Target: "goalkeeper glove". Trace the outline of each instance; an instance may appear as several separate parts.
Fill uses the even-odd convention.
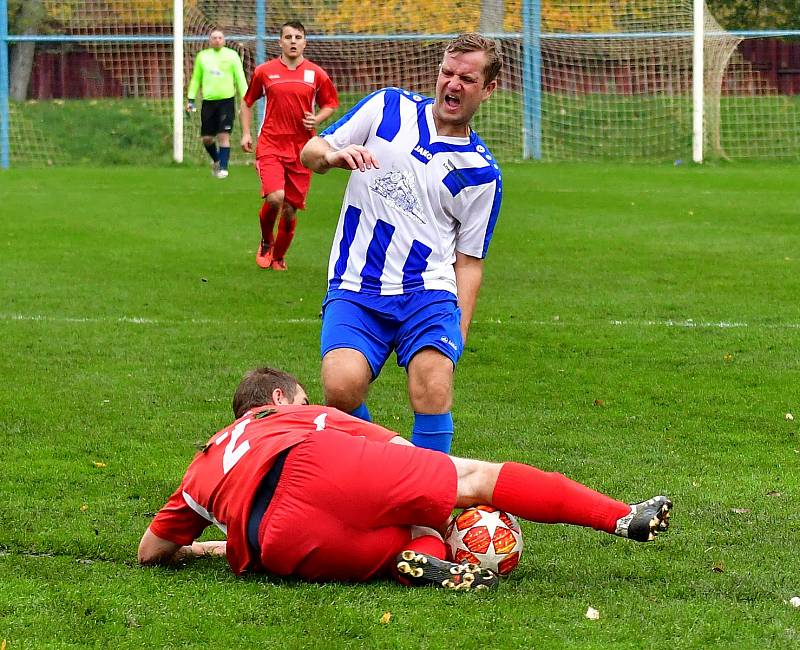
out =
[[[187,109],[186,107],[187,112],[196,112],[196,108],[193,100],[189,100],[187,103]]]

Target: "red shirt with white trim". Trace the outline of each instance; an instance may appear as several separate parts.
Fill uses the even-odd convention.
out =
[[[302,121],[305,112],[314,112],[314,104],[322,108],[338,108],[338,94],[327,73],[319,66],[305,58],[293,71],[278,57],[257,66],[244,97],[246,104],[251,107],[261,96],[266,97],[266,112],[260,131],[256,149],[256,157],[268,152],[295,157],[298,150],[297,145],[303,146],[316,132],[304,127]]]
[[[235,574],[260,570],[260,559],[250,548],[247,539],[247,524],[256,490],[280,452],[323,430],[333,430],[386,443],[397,434],[380,426],[359,419],[332,408],[314,405],[261,406],[248,412],[244,416],[213,436],[189,466],[180,485],[154,519],[150,526],[151,532],[160,538],[182,545],[189,545],[211,524],[217,525],[227,536],[227,559]]]

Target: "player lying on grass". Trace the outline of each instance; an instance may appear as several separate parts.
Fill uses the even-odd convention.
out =
[[[311,580],[362,581],[391,574],[406,584],[431,584],[463,590],[495,586],[499,578],[488,569],[446,561],[441,534],[454,508],[482,502],[534,522],[576,524],[639,541],[648,541],[667,528],[671,501],[662,495],[632,506],[622,503],[560,475],[515,462],[495,463],[459,458],[414,446],[391,431],[329,407],[309,405],[305,390],[292,375],[262,367],[246,374],[232,399],[236,421],[213,436],[192,461],[182,482],[142,536],[137,554],[141,565],[169,564],[201,555],[225,555],[234,573],[262,572]],[[212,523],[227,534],[227,542],[193,542]]]

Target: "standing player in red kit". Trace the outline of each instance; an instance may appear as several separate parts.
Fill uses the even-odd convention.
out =
[[[363,581],[390,573],[405,584],[434,585],[457,591],[496,587],[498,575],[475,564],[447,562],[441,533],[453,509],[483,502],[534,522],[579,524],[644,543],[667,529],[672,502],[662,495],[630,506],[562,476],[516,462],[495,463],[452,457],[438,451],[416,447],[393,432],[330,407],[309,405],[304,389],[291,374],[261,367],[246,374],[232,399],[236,421],[210,438],[188,468],[181,483],[145,531],[139,546],[138,559],[141,564],[167,564],[200,555],[225,555],[235,574],[263,572],[312,580]],[[217,525],[227,536],[227,541],[195,542],[209,525]]]
[[[281,26],[279,43],[282,55],[256,67],[247,92],[241,102],[240,117],[243,131],[241,146],[246,153],[254,150],[250,131],[253,104],[262,97],[266,97],[266,111],[255,148],[257,169],[261,182],[261,193],[264,201],[259,214],[262,236],[256,256],[258,267],[282,271],[287,269],[285,256],[293,238],[296,226],[296,211],[304,208],[310,184],[311,172],[299,162],[299,155],[307,141],[315,135],[315,128],[329,117],[338,106],[337,92],[327,73],[319,66],[304,58],[303,54],[307,44],[304,25],[297,21],[290,21]],[[280,215],[277,237],[273,234],[275,223]],[[313,111],[316,104],[318,112]]]

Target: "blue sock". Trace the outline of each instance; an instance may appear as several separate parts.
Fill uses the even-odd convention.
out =
[[[221,169],[227,170],[230,156],[231,147],[220,147],[219,152],[219,161]]]
[[[217,143],[213,143],[209,145],[203,145],[211,158],[214,162],[218,162],[219,158],[218,150],[216,144]]]
[[[440,414],[425,414],[415,413],[411,442],[416,446],[449,453],[454,430],[451,412]]]
[[[368,422],[372,422],[371,415],[365,403],[363,401],[356,409],[350,412],[350,415],[361,419]]]

